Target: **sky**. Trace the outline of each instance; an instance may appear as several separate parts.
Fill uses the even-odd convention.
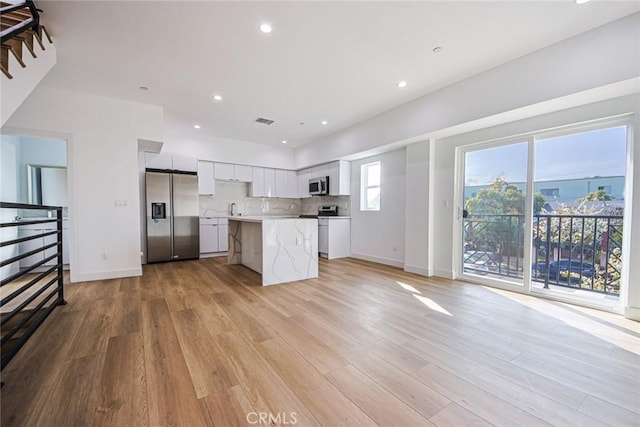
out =
[[[599,176],[621,176],[625,174],[626,158],[626,127],[615,127],[551,138],[537,140],[535,144],[536,165],[534,173],[535,181],[543,181],[580,178]],[[494,148],[468,152],[465,161],[465,185],[481,185],[491,183],[498,175],[508,182],[526,182],[527,158],[527,143],[523,142]]]

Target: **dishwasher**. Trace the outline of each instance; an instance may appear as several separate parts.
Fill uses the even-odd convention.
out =
[[[329,229],[328,225],[329,219],[325,218],[318,218],[318,251],[321,257],[328,258],[328,243]]]

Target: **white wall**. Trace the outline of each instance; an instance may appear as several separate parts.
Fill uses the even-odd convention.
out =
[[[222,138],[210,138],[193,135],[176,135],[166,134],[162,152],[192,157],[202,160],[244,164],[256,166],[285,169],[294,169],[294,155],[292,149],[278,146],[272,146]]]
[[[20,152],[20,141],[19,137],[10,135],[0,135],[0,201],[7,202],[19,202],[18,197],[18,179],[17,164],[19,160]]]
[[[433,252],[432,248],[431,229],[433,222],[430,218],[434,207],[430,207],[430,202],[433,197],[433,180],[432,176],[433,169],[430,165],[431,158],[434,147],[434,141],[424,141],[406,146],[406,203],[405,214],[406,224],[411,226],[407,228],[405,247],[405,262],[404,267],[406,271],[429,276],[433,274],[432,256]]]
[[[405,189],[406,157],[405,148],[352,162],[351,175],[351,196],[352,200],[351,213],[351,252],[354,257],[400,267],[404,266],[405,246]],[[360,211],[360,187],[361,165],[376,161],[381,161],[381,196],[380,211]]]
[[[55,45],[49,43],[47,37],[43,37],[42,42],[47,50],[43,50],[38,43],[34,43],[33,48],[38,58],[33,58],[24,46],[22,58],[26,66],[22,68],[13,55],[9,53],[9,71],[13,79],[6,77],[4,73],[0,73],[0,85],[2,88],[2,95],[0,98],[0,126],[4,126],[12,115],[54,66],[57,59],[57,54]]]
[[[69,213],[71,224],[70,237],[71,281],[79,281],[141,275],[138,167],[138,139],[161,140],[163,135],[162,108],[52,88],[41,85],[29,96],[7,123],[6,133],[38,134],[66,139],[68,143],[68,169],[71,186]],[[128,202],[126,207],[114,207],[115,200]],[[106,260],[102,258],[102,253],[106,254]]]
[[[19,140],[16,136],[0,135],[0,201],[7,202],[17,202],[17,171],[16,166],[19,153]],[[0,228],[0,241],[6,241],[18,238],[17,227]],[[13,245],[0,248],[0,259],[4,260],[17,255],[17,245]],[[17,272],[19,267],[18,263],[14,263],[0,268],[0,279],[3,279]],[[5,222],[12,221],[17,214],[17,209],[0,209],[0,222]]]
[[[636,94],[597,103],[507,124],[436,141],[432,165],[434,169],[433,183],[434,199],[432,205],[433,213],[433,233],[432,240],[438,244],[438,250],[432,252],[434,275],[451,278],[456,276],[455,239],[455,232],[461,225],[456,215],[456,207],[454,203],[454,196],[458,190],[455,186],[456,175],[455,166],[455,153],[457,147],[552,128],[629,113],[635,113],[636,128],[640,128],[638,117],[640,113],[640,95]],[[629,261],[640,259],[640,240],[631,239],[629,250],[624,250],[626,265],[629,270],[625,277],[634,279],[629,281],[629,302],[626,313],[634,313],[638,319],[640,312],[640,282],[634,278],[640,277],[640,263]],[[635,134],[633,159],[636,166],[632,172],[633,206],[626,209],[625,214],[627,222],[635,234],[640,226],[640,162],[640,152],[637,148],[640,143],[639,132],[636,130]],[[407,223],[407,231],[423,225],[418,223],[427,215],[428,211],[415,214],[415,219]]]
[[[492,125],[520,119],[540,113],[538,109],[524,108],[543,102],[634,78],[640,77],[640,12],[566,40],[434,92],[295,150],[295,160],[297,168],[341,158],[390,144],[406,141],[415,142],[425,140],[446,129],[473,122],[477,129],[488,126],[477,121],[494,116]],[[590,101],[576,97],[566,100],[574,104],[561,107],[566,108]],[[594,95],[608,97],[612,96],[604,91]],[[499,116],[506,112],[512,112],[507,115]]]

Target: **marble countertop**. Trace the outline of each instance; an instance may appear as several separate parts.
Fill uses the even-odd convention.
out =
[[[302,220],[306,219],[315,220],[314,218],[301,218],[297,216],[293,216],[289,215],[290,216],[229,216],[227,220],[232,221],[257,222],[262,222],[265,220],[284,220],[291,219]]]

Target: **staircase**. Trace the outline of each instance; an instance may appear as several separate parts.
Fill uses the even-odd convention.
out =
[[[36,8],[35,3],[31,1],[0,2],[0,62],[2,93],[2,100],[0,112],[1,126],[5,123],[55,64],[57,55],[53,42],[46,28],[40,24],[40,10]]]

